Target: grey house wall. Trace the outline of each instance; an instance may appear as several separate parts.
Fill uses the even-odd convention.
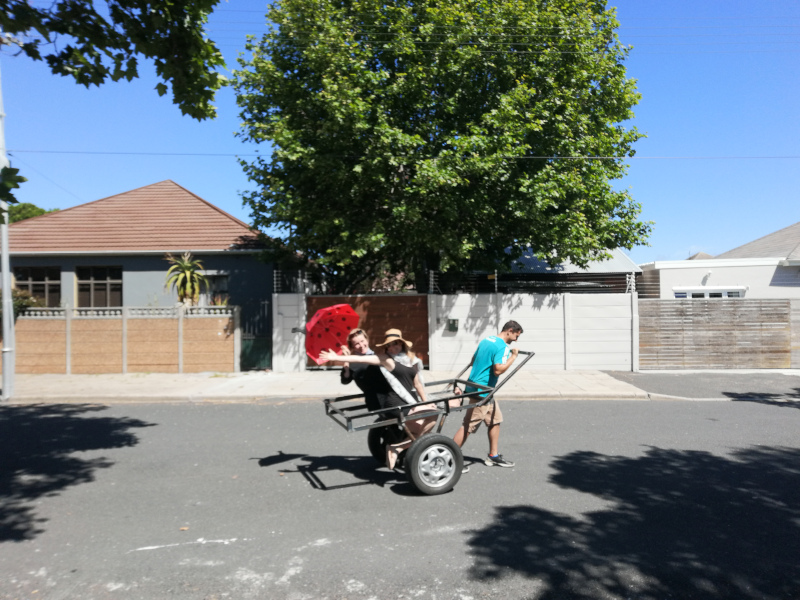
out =
[[[75,307],[77,286],[75,277],[76,267],[89,266],[121,266],[123,271],[123,306],[162,308],[174,306],[177,302],[176,292],[165,288],[166,272],[169,267],[162,254],[144,255],[91,255],[30,256],[11,256],[11,268],[22,266],[61,267],[61,294],[63,307]],[[271,338],[271,298],[273,287],[273,266],[259,260],[255,254],[246,253],[203,254],[198,252],[195,256],[201,260],[206,271],[228,274],[228,291],[231,305],[241,306],[241,329],[245,338]]]

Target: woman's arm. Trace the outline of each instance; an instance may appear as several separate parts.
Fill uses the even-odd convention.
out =
[[[421,402],[427,402],[427,397],[424,386],[421,381],[418,372],[414,377],[413,383],[416,391]]]
[[[346,357],[346,361],[352,363],[357,363],[372,364],[376,365],[381,364],[381,362],[377,355],[350,355]],[[331,350],[324,350],[320,352],[319,357],[325,361],[342,361],[343,357]]]

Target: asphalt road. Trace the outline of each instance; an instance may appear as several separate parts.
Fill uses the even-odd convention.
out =
[[[372,463],[363,433],[349,434],[326,417],[319,402],[263,406],[233,405],[4,406],[0,417],[0,599],[33,599],[361,599],[476,600],[486,598],[551,599],[788,599],[800,597],[800,416],[796,405],[755,402],[505,402],[501,450],[519,466],[506,470],[476,462],[451,493],[436,497],[420,496],[410,484]],[[483,434],[469,440],[465,456],[479,462],[486,450]]]
[[[800,370],[791,371],[792,374],[766,370],[754,371],[732,371],[676,371],[606,372],[611,376],[653,394],[659,394],[696,399],[717,399],[755,401],[767,403],[800,403]]]

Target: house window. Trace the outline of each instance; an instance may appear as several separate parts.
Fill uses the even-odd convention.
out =
[[[209,287],[203,287],[203,292],[200,297],[199,306],[227,305],[228,299],[228,274],[214,274],[212,275],[205,275]]]
[[[710,289],[704,289],[681,287],[673,288],[674,298],[679,299],[691,298],[694,299],[703,299],[744,298],[747,287],[741,286],[731,286],[738,289],[727,289],[721,285]]]
[[[122,267],[77,267],[76,271],[78,290],[78,307],[117,307],[122,306]]]
[[[26,291],[40,300],[46,307],[59,307],[61,303],[61,273],[59,267],[14,267],[14,274],[17,289]]]

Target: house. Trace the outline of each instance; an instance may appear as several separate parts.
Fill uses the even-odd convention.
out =
[[[201,296],[200,305],[228,302],[241,308],[241,321],[243,368],[267,367],[271,345],[271,294],[273,287],[273,267],[260,260],[256,233],[247,225],[172,181],[167,180],[103,199],[15,223],[9,226],[10,261],[17,288],[27,290],[49,307],[82,308],[127,307],[173,307],[177,302],[176,291],[166,288],[167,254],[179,255],[188,251],[202,262],[211,287]]]
[[[626,293],[634,290],[637,277],[643,272],[620,248],[609,251],[611,258],[604,260],[593,260],[585,267],[576,266],[569,261],[553,266],[536,258],[531,251],[525,252],[512,263],[510,272],[476,272],[465,274],[438,274],[436,282],[438,290],[443,293],[494,293],[533,293],[542,294],[573,293]]]
[[[800,222],[713,257],[700,257],[696,255],[689,260],[681,261],[657,261],[641,265],[643,284],[640,297],[698,299],[709,298],[800,299]]]

